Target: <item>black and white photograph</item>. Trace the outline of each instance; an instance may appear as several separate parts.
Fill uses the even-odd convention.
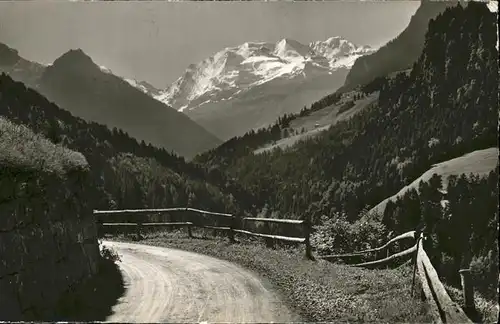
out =
[[[228,323],[497,323],[499,315],[499,72],[498,1],[478,0],[172,1],[0,0],[0,322]]]

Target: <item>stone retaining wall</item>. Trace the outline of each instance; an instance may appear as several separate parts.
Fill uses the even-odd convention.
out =
[[[63,295],[76,287],[97,272],[99,253],[96,228],[88,198],[88,171],[71,172],[63,178],[59,175],[31,171],[10,169],[0,166],[0,320],[39,320],[49,318]]]

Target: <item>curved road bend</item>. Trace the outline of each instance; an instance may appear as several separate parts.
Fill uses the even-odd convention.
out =
[[[255,275],[232,263],[199,254],[173,249],[128,243],[105,241],[104,244],[113,248],[119,253],[122,261],[119,265],[124,277],[126,291],[113,308],[113,314],[105,320],[112,322],[218,322],[246,323],[255,322],[290,322],[299,320],[284,305],[273,292],[267,289]]]

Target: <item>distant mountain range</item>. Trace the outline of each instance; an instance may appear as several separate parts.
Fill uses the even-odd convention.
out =
[[[152,98],[120,78],[94,63],[82,50],[70,50],[54,61],[52,65],[46,67],[36,63],[30,62],[20,57],[16,51],[0,43],[0,72],[4,72],[11,76],[14,80],[22,82],[36,90],[62,108],[67,110],[73,114],[86,120],[104,124],[111,128],[115,127],[121,129],[140,141],[173,151],[180,155],[188,158],[220,144],[220,140],[185,115]],[[141,83],[144,87],[147,83]]]
[[[227,48],[196,64],[191,64],[182,76],[166,89],[158,89],[147,82],[118,77],[105,67],[97,65],[81,50],[71,50],[60,57],[49,67],[23,59],[16,51],[3,44],[0,45],[0,70],[38,91],[61,107],[82,118],[122,129],[139,140],[174,151],[186,157],[190,157],[216,146],[225,140],[271,124],[282,115],[298,112],[307,105],[332,92],[342,85],[349,69],[359,57],[372,53],[374,49],[367,46],[358,46],[341,37],[332,37],[324,41],[318,41],[305,45],[290,39],[283,39],[275,43],[248,42],[236,47]]]
[[[282,114],[299,112],[304,106],[334,91],[342,85],[349,69],[357,58],[371,53],[375,50],[367,46],[358,46],[341,37],[332,37],[324,41],[318,41],[305,45],[291,39],[283,39],[275,43],[247,42],[239,46],[224,49],[199,63],[189,65],[184,74],[165,90],[156,89],[148,84],[134,80],[127,80],[142,91],[184,113],[220,138],[226,140],[234,136],[243,134],[249,130],[266,126],[274,122]]]

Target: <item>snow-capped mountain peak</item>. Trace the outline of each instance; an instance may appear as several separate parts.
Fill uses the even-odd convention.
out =
[[[342,38],[337,36],[338,37],[332,37],[324,41],[316,41],[311,43],[310,46],[315,52],[321,55],[330,59],[340,55],[347,55],[354,52],[358,49],[355,45]]]
[[[330,67],[333,69],[341,67],[350,68],[358,57],[371,53],[375,50],[370,47],[365,45],[365,46],[360,47],[341,37],[337,36],[336,37],[332,37],[324,41],[319,41],[313,42],[309,45],[315,53],[326,58],[329,62]]]
[[[276,43],[273,53],[276,56],[286,60],[289,59],[295,59],[299,58],[306,59],[310,57],[314,54],[309,46],[304,45],[294,40],[285,38]]]
[[[320,41],[304,44],[292,39],[284,38],[275,43],[263,42],[247,42],[235,47],[229,47],[220,51],[198,63],[189,65],[182,76],[175,81],[172,85],[158,93],[151,93],[155,98],[181,111],[186,109],[191,110],[208,102],[214,103],[230,99],[236,95],[267,83],[297,79],[313,78],[320,75],[329,74],[340,68],[349,68],[359,56],[374,52],[371,48],[366,46],[360,47],[341,37],[332,37],[324,41]],[[145,87],[138,86],[143,92]]]

